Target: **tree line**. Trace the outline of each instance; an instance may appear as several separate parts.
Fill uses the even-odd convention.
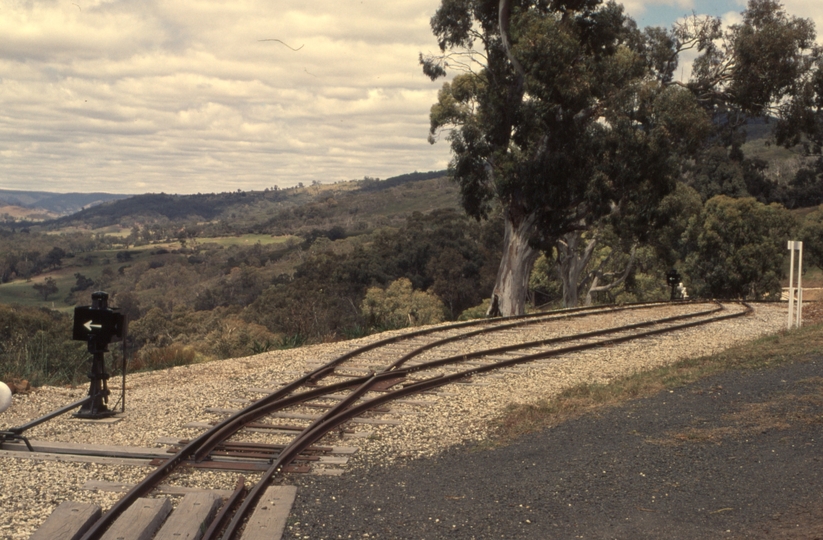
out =
[[[492,284],[494,254],[502,248],[496,222],[479,223],[468,219],[456,209],[444,209],[425,214],[413,212],[402,226],[382,228],[365,235],[349,236],[343,227],[308,230],[300,238],[284,243],[222,246],[205,238],[191,239],[185,246],[171,250],[159,247],[146,251],[122,249],[105,262],[98,278],[76,266],[74,287],[61,293],[67,305],[86,305],[92,290],[105,290],[111,294],[111,305],[122,311],[130,321],[128,345],[136,367],[163,367],[203,359],[242,356],[275,348],[360,336],[385,329],[457,319],[463,311],[482,302],[482,292]],[[0,358],[0,377],[18,362]],[[73,264],[83,258],[74,253]]]
[[[561,277],[566,303],[576,303],[579,284],[591,257],[605,241],[601,231],[611,228],[630,244],[639,246],[658,225],[655,209],[680,181],[689,181],[710,197],[732,189],[738,177],[726,157],[740,158],[748,121],[766,117],[775,119],[774,143],[819,155],[823,136],[823,61],[812,21],[787,14],[780,3],[772,0],[750,0],[739,22],[724,28],[721,19],[694,15],[678,22],[670,29],[655,27],[639,29],[620,4],[596,0],[444,0],[430,22],[441,53],[419,57],[423,72],[433,80],[455,73],[451,81],[444,83],[430,114],[430,143],[444,135],[451,149],[450,173],[460,186],[463,207],[473,217],[484,220],[495,206],[502,208],[505,247],[492,293],[505,316],[524,312],[532,267],[541,255],[556,258],[563,269]],[[689,81],[680,81],[675,76],[681,54],[691,50],[698,52]],[[812,175],[799,177],[791,188],[794,195],[803,194]],[[626,275],[618,272],[613,283],[624,283]],[[756,172],[757,164],[742,169]]]
[[[154,219],[133,222],[126,238],[80,233],[62,236],[58,248],[50,235],[19,232],[0,234],[0,248],[6,247],[2,279],[27,278],[57,267],[68,257],[83,262],[96,249],[115,248],[98,277],[76,272],[76,282],[65,298],[67,305],[86,303],[89,288],[104,289],[132,322],[129,344],[137,367],[155,367],[262,352],[271,348],[354,337],[389,328],[479,316],[497,307],[504,316],[520,313],[534,305],[573,306],[582,303],[646,301],[668,298],[665,272],[678,269],[690,294],[698,297],[778,299],[787,238],[801,237],[814,264],[823,261],[823,214],[816,209],[800,220],[786,209],[820,205],[823,187],[823,62],[811,21],[789,15],[773,0],[751,0],[738,23],[725,29],[716,18],[688,17],[670,29],[639,29],[618,4],[589,0],[444,0],[430,23],[442,54],[420,58],[424,73],[434,80],[455,69],[457,75],[444,84],[431,111],[431,142],[444,135],[453,151],[448,174],[458,187],[461,212],[453,209],[380,213],[389,203],[403,209],[416,186],[398,181],[383,193],[375,179],[365,178],[360,187],[371,196],[354,204],[348,194],[302,190],[231,194],[231,204],[208,205],[216,195],[201,196],[187,214],[179,197],[162,195],[140,201],[144,212],[159,211]],[[745,157],[746,129],[764,118],[774,123],[771,141],[802,154],[802,163],[789,179],[775,179],[765,161]],[[208,237],[239,232],[296,235],[289,242],[224,247]],[[679,55],[693,48],[698,54],[690,81],[675,80]],[[95,215],[98,224],[124,220],[109,208]],[[129,249],[174,239],[180,248]],[[44,282],[41,295],[57,294]]]
[[[380,229],[366,235],[349,236],[344,228],[308,231],[301,239],[279,244],[223,247],[202,237],[180,249],[153,248],[146,256],[122,248],[96,279],[75,271],[76,284],[65,298],[67,305],[87,305],[91,291],[99,289],[112,293],[111,303],[130,319],[128,346],[134,369],[166,367],[208,359],[243,356],[277,348],[357,337],[381,330],[483,316],[490,305],[487,295],[496,277],[498,255],[503,246],[502,209],[492,213],[489,220],[475,221],[454,208],[410,215],[401,227]],[[660,225],[641,242],[633,243],[609,226],[585,233],[598,235],[598,243],[588,242],[576,249],[592,249],[574,287],[584,303],[620,303],[668,299],[665,271],[676,265],[692,297],[779,299],[787,236],[805,239],[810,262],[823,267],[823,210],[813,210],[801,220],[778,203],[763,204],[752,197],[735,198],[719,194],[705,201],[699,192],[683,182],[657,206]],[[6,337],[0,356],[0,378],[33,376],[26,366],[43,366],[40,382],[82,378],[83,348],[69,342],[70,316],[43,309],[5,306]],[[530,276],[529,305],[565,306],[563,254],[556,250],[539,258]],[[603,288],[602,284],[617,281],[617,286]],[[284,262],[292,271],[282,272]]]

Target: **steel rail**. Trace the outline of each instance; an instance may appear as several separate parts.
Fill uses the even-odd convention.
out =
[[[387,393],[380,397],[372,399],[344,412],[350,418],[388,401],[413,393],[424,391],[479,373],[490,371],[536,360],[633,340],[746,315],[752,311],[747,305],[744,311],[647,331],[640,333],[615,337],[593,343],[587,343],[536,353],[472,368],[450,375],[440,375],[410,384],[399,390]],[[464,360],[466,356],[456,356],[446,359],[442,359],[395,371],[388,371],[362,378],[363,384],[357,391],[357,396],[349,396],[348,403],[352,403],[372,386],[382,380],[399,374],[404,375],[417,371],[439,367]],[[558,342],[594,337],[677,321],[687,318],[693,318],[692,314],[685,316],[677,316],[598,331],[547,340]],[[305,430],[304,434],[311,432],[315,433],[340,411],[344,411],[345,407],[342,402],[334,409],[329,411]],[[497,354],[498,348],[471,354],[480,357],[485,354]],[[307,440],[301,435],[291,445],[304,446]],[[701,313],[703,315],[716,313],[725,309],[721,307]],[[281,453],[291,453],[296,456],[293,448],[287,447]],[[518,348],[531,348],[530,343]],[[515,347],[504,347],[508,350],[515,350]]]
[[[248,494],[225,530],[222,540],[231,540],[250,511],[256,505],[264,490],[278,473],[306,448],[315,443],[329,432],[341,424],[373,408],[397,399],[443,386],[473,375],[536,360],[644,338],[747,315],[753,311],[750,305],[743,303],[744,311],[644,331],[639,333],[613,337],[594,343],[579,344],[541,352],[473,368],[449,375],[440,375],[419,381],[355,405],[356,401],[372,387],[383,379],[403,373],[440,367],[443,361],[435,361],[401,370],[387,371],[370,376],[346,399],[315,421],[289,445],[284,449]],[[667,323],[688,318],[690,316],[677,316],[626,326],[623,331]],[[718,304],[718,308],[702,313],[710,315],[726,309]],[[577,339],[588,339],[584,333]],[[450,359],[453,363],[456,358],[465,358],[461,356]],[[620,331],[618,326],[611,331]]]
[[[323,386],[301,393],[269,402],[264,405],[255,407],[251,406],[235,414],[220,425],[220,429],[211,429],[209,438],[202,443],[192,456],[195,461],[202,461],[218,445],[230,437],[245,425],[256,420],[261,417],[287,407],[345,389],[358,386],[367,377],[354,378],[331,385]]]
[[[575,308],[568,308],[547,313],[543,312],[510,317],[502,317],[469,321],[428,328],[410,332],[376,341],[357,348],[336,358],[310,373],[310,380],[314,382],[332,373],[335,367],[352,358],[378,348],[403,341],[409,341],[415,338],[436,333],[477,326],[485,327],[473,332],[443,338],[422,346],[420,350],[425,350],[471,337],[476,335],[509,329],[531,324],[537,324],[546,321],[572,317],[584,316],[599,312],[608,313],[639,309],[648,309],[672,304],[669,302],[650,302],[646,303],[627,304],[622,306],[591,306]]]
[[[261,416],[274,412],[281,408],[317,397],[321,395],[361,384],[368,377],[357,377],[345,382],[305,394],[298,394],[304,398],[297,398],[293,401],[283,401],[281,406],[267,398],[267,405],[257,406],[259,402],[237,413],[230,419],[211,430],[212,435],[193,453],[194,461],[202,461],[221,442],[235,433],[247,423],[255,421]],[[434,347],[472,337],[476,335],[504,330],[530,324],[538,324],[546,320],[589,315],[593,308],[570,308],[559,315],[555,313],[522,316],[517,319],[540,319],[536,321],[527,320],[499,325],[456,336],[450,336],[421,346],[386,368],[396,371],[400,364],[417,355]],[[488,325],[488,321],[469,321],[469,324],[460,323],[446,327],[431,328],[392,337],[361,347],[338,357],[301,378],[315,382],[324,376],[333,373],[335,368],[345,361],[364,353],[389,344],[397,343],[403,337],[412,338],[458,327]],[[594,311],[612,313],[630,309],[641,309],[658,307],[669,303],[654,302],[599,309]]]
[[[336,425],[375,407],[405,396],[439,387],[476,374],[547,358],[635,340],[747,315],[752,311],[748,305],[745,311],[722,315],[709,319],[699,320],[623,336],[615,337],[593,343],[580,344],[537,353],[476,367],[449,375],[440,375],[419,381],[399,389],[371,399],[335,415],[330,411],[326,420],[319,419],[315,422],[316,426],[326,425],[333,429]],[[442,366],[442,361],[436,361],[426,364],[404,370],[410,372],[420,369],[429,369]],[[391,374],[391,372],[377,374],[363,386],[376,383],[378,379]],[[303,445],[308,443],[309,437],[294,442]],[[669,318],[660,320],[660,324],[673,321]],[[294,455],[294,450],[286,448],[283,453],[289,452]],[[319,431],[315,428],[311,431],[315,434]]]
[[[247,515],[255,506],[275,475],[298,455],[302,450],[311,445],[306,441],[313,440],[319,440],[333,428],[351,418],[348,412],[361,407],[349,407],[355,402],[373,386],[382,379],[396,376],[396,373],[388,372],[373,375],[337,405],[316,420],[289,445],[280,453],[278,457],[249,492],[241,505],[226,528],[221,540],[229,540],[234,537],[240,525],[245,519]],[[417,383],[405,388],[417,387]],[[333,424],[336,419],[341,420]]]
[[[242,500],[246,493],[245,478],[240,476],[236,485],[235,491],[232,493],[223,505],[220,510],[204,533],[200,540],[214,540],[218,535],[228,521],[231,513]]]
[[[704,316],[723,310],[721,305],[708,310],[649,321],[583,333],[523,343],[454,356],[400,370],[402,363],[431,347],[423,346],[408,354],[386,368],[383,372],[390,372],[393,377],[405,376],[409,373],[436,366],[445,365],[473,358],[514,351],[521,349],[548,345],[576,339],[582,339],[659,324],[672,321]],[[248,409],[221,430],[215,432],[193,455],[195,461],[201,461],[221,442],[232,435],[246,424],[266,415],[286,407],[344,389],[353,387],[366,382],[371,376],[362,376],[329,386],[324,386],[308,392],[293,395],[252,410]]]
[[[537,320],[531,320],[519,321],[509,324],[497,325],[492,328],[484,328],[455,336],[445,338],[425,344],[402,357],[392,364],[389,368],[401,365],[410,359],[426,351],[453,342],[467,339],[487,333],[501,331],[530,325],[539,324],[548,321],[558,319],[568,319],[589,316],[593,313],[582,311],[587,308],[571,308],[563,314],[558,314],[554,312],[550,315],[545,315],[546,318],[537,318]],[[661,303],[644,303],[642,304],[633,304],[622,306],[613,306],[611,309],[602,313],[614,313],[622,311],[658,307]]]
[[[550,344],[575,339],[583,339],[587,337],[594,337],[617,331],[618,328],[623,329],[629,329],[642,327],[655,324],[659,324],[663,321],[676,320],[702,316],[723,310],[722,305],[709,310],[682,315],[678,315],[663,319],[638,323],[621,327],[614,327],[581,334],[575,334],[520,344],[481,351],[481,355],[472,353],[462,355],[458,355],[450,358],[466,357],[464,359],[506,352],[526,347],[538,346],[542,344]],[[387,371],[398,368],[412,358],[431,348],[426,345],[423,346],[405,355],[386,368]]]
[[[194,454],[199,447],[211,438],[212,433],[223,428],[228,425],[238,416],[264,407],[268,404],[284,397],[307,382],[311,373],[309,373],[267,396],[257,401],[245,409],[229,417],[212,428],[189,442],[165,463],[147,475],[144,480],[134,486],[89,528],[80,540],[98,540],[109,526],[133,503],[153,490],[180,465]]]
[[[464,361],[469,359],[559,343],[579,339],[586,339],[612,333],[646,327],[663,323],[708,315],[721,311],[723,307],[716,307],[709,310],[627,325],[566,336],[562,336],[457,355],[401,369],[397,362],[388,367],[383,373],[390,373],[392,377],[404,377],[410,373]],[[248,423],[284,408],[344,389],[354,387],[364,383],[371,379],[371,375],[353,378],[335,385],[325,386],[273,402],[265,406],[244,412],[241,416],[237,416],[231,424],[226,426],[223,431],[214,433],[208,444],[204,444],[193,456],[196,461],[201,461],[221,442]],[[414,353],[410,353],[407,357],[411,357]]]
[[[528,314],[514,317],[477,320],[423,329],[375,341],[355,349],[302,376],[227,418],[188,443],[162,465],[150,473],[130,490],[88,529],[81,540],[98,540],[109,526],[133,503],[153,490],[180,465],[192,457],[197,461],[204,460],[208,452],[205,448],[211,449],[234,434],[246,424],[287,405],[279,400],[333,372],[334,368],[354,357],[384,346],[432,334],[476,326],[487,326],[480,333],[494,332],[531,323],[531,318],[538,322],[594,313],[609,313],[632,309],[648,309],[671,304],[667,302],[652,302],[613,307],[593,306],[560,310],[547,313]],[[363,384],[369,377],[354,378],[337,384],[321,387],[316,390],[296,395],[290,404],[308,400],[321,395]],[[442,344],[458,340],[460,336],[450,336],[438,341]],[[394,369],[391,373],[396,377],[405,370]]]
[[[671,321],[702,316],[714,313],[722,309],[720,306],[713,309],[649,321],[577,334],[527,342],[448,357],[400,370],[396,363],[385,369],[394,377],[404,378],[410,373],[461,362],[469,359],[559,343],[567,341],[583,339],[660,324]],[[286,397],[262,407],[251,409],[245,409],[221,430],[216,432],[191,455],[191,460],[199,462],[206,458],[224,441],[232,436],[238,430],[263,416],[294,405],[362,384],[369,380],[371,376],[364,376],[350,379],[333,385],[316,388],[306,392]]]

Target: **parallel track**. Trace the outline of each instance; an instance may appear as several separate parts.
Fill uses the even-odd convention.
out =
[[[739,311],[731,312],[719,304],[685,314],[637,322],[593,331],[446,355],[436,355],[433,351],[488,334],[508,332],[563,319],[624,312],[635,314],[664,305],[656,303],[606,308],[584,308],[512,318],[475,321],[425,329],[383,339],[348,352],[309,372],[227,418],[180,449],[177,453],[128,492],[85,533],[83,540],[98,540],[116,518],[139,498],[147,495],[183,463],[202,462],[241,429],[267,415],[323,397],[348,392],[344,398],[314,421],[281,450],[277,457],[245,497],[235,513],[223,512],[223,518],[230,523],[216,520],[203,538],[213,539],[223,530],[222,540],[234,539],[265,490],[278,475],[303,452],[339,426],[368,411],[390,402],[459,381],[475,375],[534,361],[653,336],[745,315],[752,311],[745,303]],[[375,368],[363,376],[343,375],[343,381],[320,385],[324,379],[340,376],[355,359]],[[243,496],[244,488],[239,485],[232,502],[236,505]],[[384,359],[388,354],[395,358],[387,367]],[[377,397],[366,397],[379,389]]]

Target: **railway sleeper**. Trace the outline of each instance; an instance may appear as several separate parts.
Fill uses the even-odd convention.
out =
[[[394,403],[400,403],[423,406],[433,405],[436,401],[426,400],[403,399],[394,400]],[[330,400],[339,401],[344,399],[348,396],[341,394],[329,394],[319,397],[313,399],[315,400]],[[276,391],[276,389],[268,388],[248,388],[247,391],[251,393],[257,393],[270,394]],[[433,395],[431,392],[426,395]],[[236,402],[240,403],[242,401],[239,400]]]
[[[279,451],[287,446],[284,444],[277,444],[246,442],[226,441],[215,447],[218,449],[250,449]],[[354,447],[320,446],[310,446],[303,452],[309,454],[351,454],[355,453],[359,450]],[[161,438],[157,440],[157,444],[164,444],[181,447],[189,443],[189,439]]]
[[[182,466],[198,469],[227,471],[246,472],[263,472],[268,470],[270,464],[266,461],[220,461],[210,460],[200,462],[184,461]],[[296,465],[292,464],[284,467],[283,472],[288,473],[297,473],[306,474],[312,472],[311,466],[307,465]],[[158,458],[148,463],[152,466],[159,467],[165,464],[167,460]]]
[[[198,491],[187,493],[173,511],[171,501],[167,498],[141,498],[121,515],[102,536],[102,540],[113,540],[123,538],[138,540],[178,540],[182,538],[199,538],[227,503],[218,491]],[[276,539],[282,536],[288,516],[296,496],[296,486],[270,486],[255,509],[244,530],[242,540]],[[34,540],[78,540],[101,515],[101,509],[97,504],[63,501],[30,538]]]
[[[266,415],[272,418],[294,419],[303,420],[316,420],[322,417],[317,415],[298,413],[287,413],[279,412]],[[355,417],[348,421],[354,423],[359,423],[379,425],[399,425],[401,422],[397,420],[387,420],[372,418]],[[206,412],[214,414],[221,414],[230,415],[240,411],[235,409],[207,408]],[[247,423],[247,427],[253,425]]]
[[[281,452],[255,452],[245,451],[215,450],[209,455],[210,461],[262,461],[271,462],[279,456]],[[314,462],[321,464],[327,464],[342,465],[348,463],[348,457],[337,457],[326,455],[299,454],[293,461]],[[176,453],[176,449],[169,449],[169,453],[173,454]]]

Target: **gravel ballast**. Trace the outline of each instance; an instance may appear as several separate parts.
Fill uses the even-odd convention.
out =
[[[484,440],[490,423],[511,403],[528,403],[549,397],[566,387],[583,382],[606,382],[613,378],[690,357],[716,352],[730,346],[786,327],[786,305],[756,305],[754,315],[687,330],[671,335],[614,346],[603,350],[576,354],[556,361],[531,365],[502,379],[492,375],[474,378],[478,384],[446,386],[449,396],[425,396],[433,403],[429,406],[397,405],[397,414],[382,417],[401,420],[401,425],[369,427],[370,437],[339,443],[361,446],[341,478],[325,479],[325,486],[341,485],[375,467],[413,458],[431,458],[457,445]],[[183,424],[220,418],[203,412],[206,407],[238,408],[232,399],[260,397],[247,389],[268,388],[296,377],[308,363],[331,358],[361,344],[386,336],[381,335],[350,342],[329,344],[176,368],[162,372],[133,374],[129,377],[126,413],[118,424],[99,424],[63,417],[32,429],[26,436],[40,440],[154,447],[160,437],[193,437],[201,431],[182,428]],[[107,509],[120,495],[82,490],[82,486],[88,479],[130,483],[139,481],[147,472],[146,468],[73,463],[40,462],[2,457],[3,474],[0,495],[0,538],[26,538],[62,500],[93,501]],[[0,427],[5,428],[21,424],[84,396],[85,388],[62,388],[46,387],[26,395],[15,395],[13,407],[0,415]],[[180,475],[169,483],[232,490],[238,474],[209,472],[190,476]],[[581,320],[562,323],[565,333],[587,324]],[[313,482],[317,479],[289,479],[285,482]],[[617,317],[611,324],[624,322]]]
[[[507,446],[488,450],[466,445],[454,447],[434,457],[412,460],[393,467],[381,466],[355,471],[345,479],[301,478],[286,539],[382,538],[387,539],[622,539],[823,539],[823,471],[820,452],[823,430],[823,358],[757,372],[729,373],[584,417],[521,438]]]

